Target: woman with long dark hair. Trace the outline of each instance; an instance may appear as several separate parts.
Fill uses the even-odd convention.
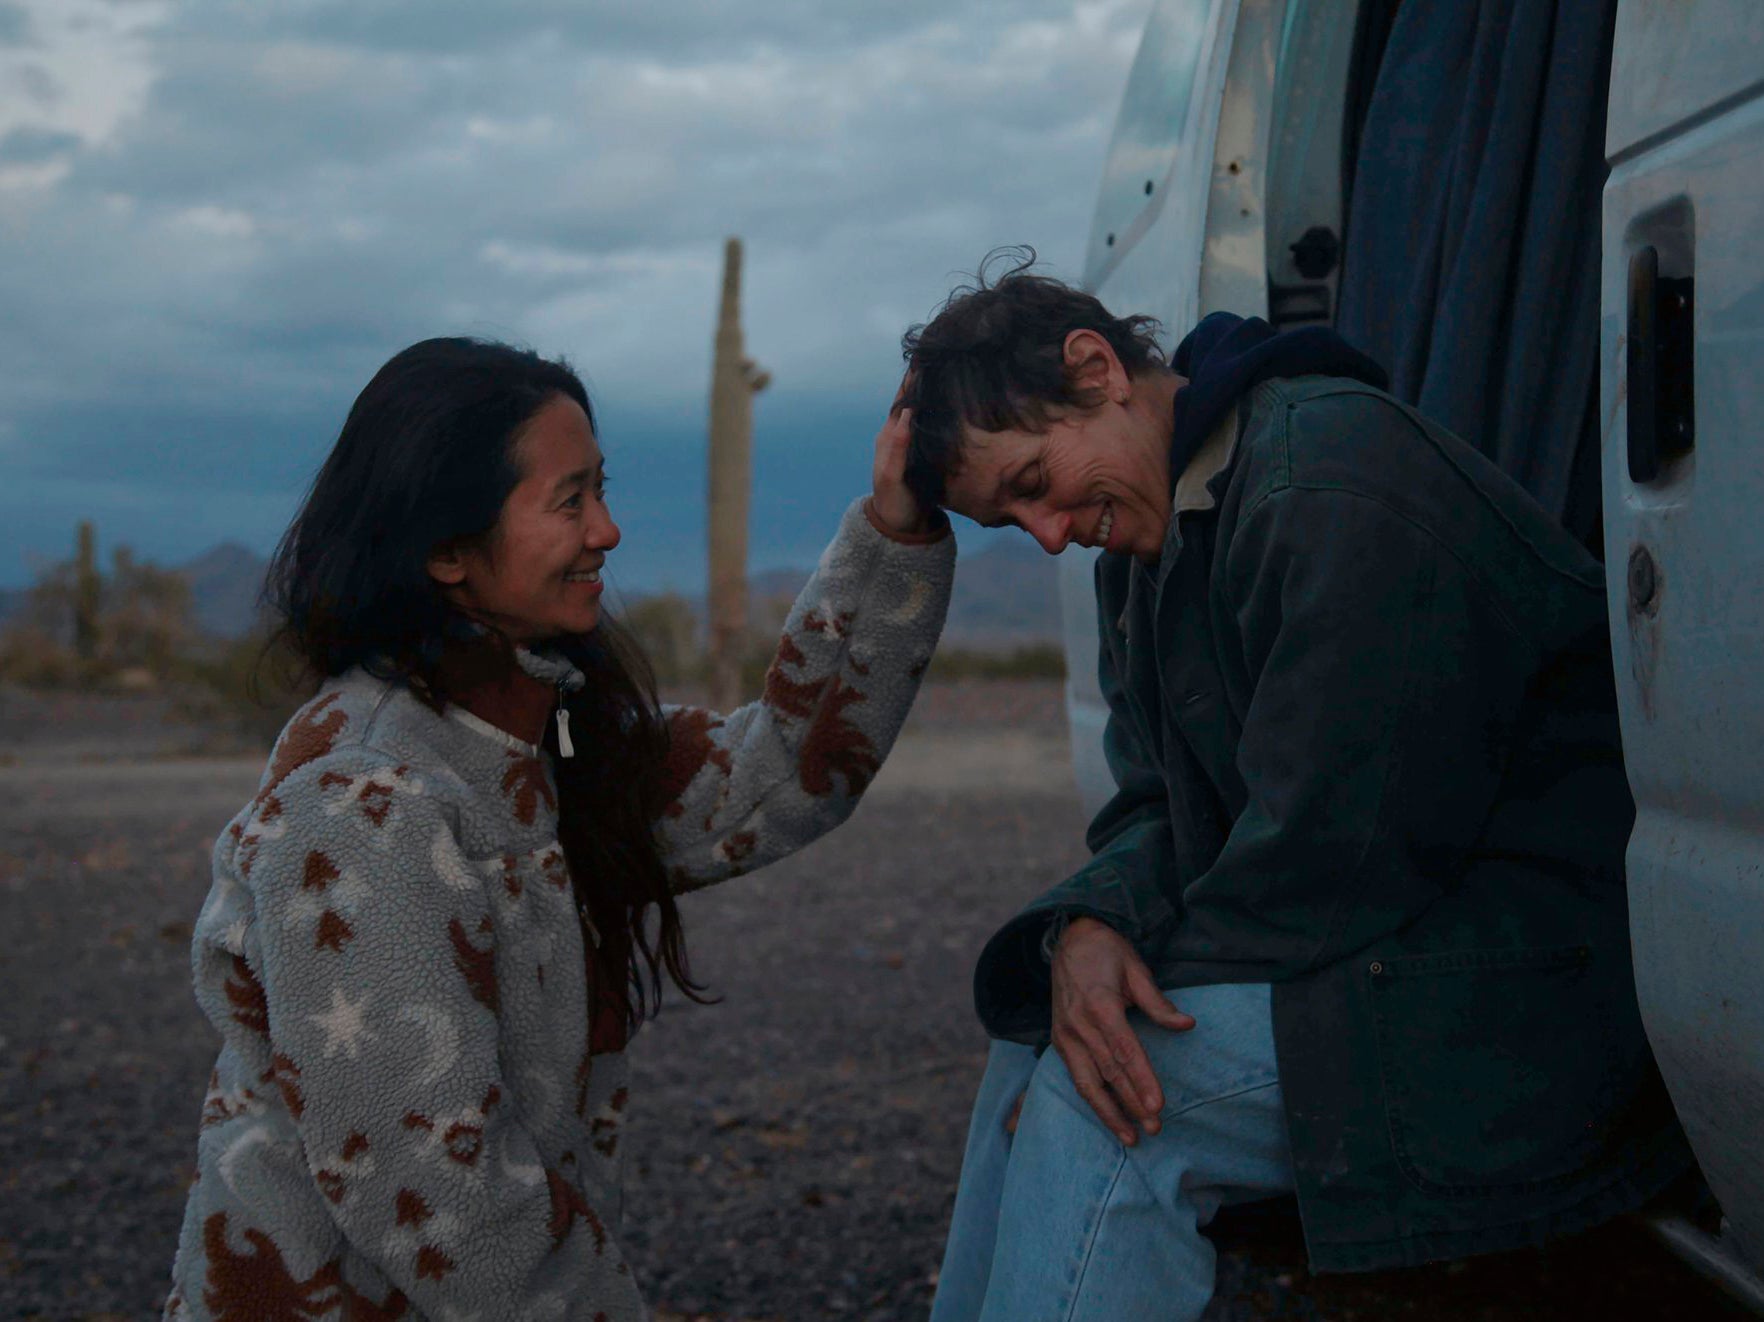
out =
[[[601,610],[601,567],[621,536],[605,505],[605,467],[586,390],[569,367],[501,344],[435,338],[398,353],[366,386],[274,559],[268,589],[286,640],[319,680],[319,692],[287,724],[257,792],[216,842],[213,887],[195,928],[196,998],[224,1040],[208,1092],[167,1317],[242,1320],[322,1317],[638,1319],[644,1307],[617,1243],[628,1039],[668,980],[697,999],[674,896],[752,870],[814,839],[847,816],[896,736],[940,630],[955,559],[945,519],[918,506],[901,481],[908,430],[898,410],[877,436],[874,492],[852,507],[789,618],[761,700],[730,715],[659,706],[643,659]]]

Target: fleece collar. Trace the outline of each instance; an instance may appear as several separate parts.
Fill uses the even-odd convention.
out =
[[[518,743],[524,749],[536,749],[543,744],[546,723],[558,710],[563,694],[580,690],[587,682],[582,672],[564,657],[548,649],[535,651],[518,645],[514,650],[516,666],[508,667],[505,661],[495,661],[495,653],[483,651],[450,654],[453,662],[443,661],[443,669],[454,671],[447,686],[454,708]]]

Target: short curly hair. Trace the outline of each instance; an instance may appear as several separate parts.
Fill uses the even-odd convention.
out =
[[[1013,430],[1039,432],[1047,426],[1054,408],[1093,408],[1104,401],[1099,391],[1080,387],[1071,379],[1064,360],[1064,341],[1073,330],[1090,329],[1104,337],[1129,372],[1136,374],[1166,363],[1156,337],[1162,327],[1149,316],[1113,317],[1096,297],[1032,270],[1037,256],[1031,247],[993,249],[982,262],[972,283],[957,287],[929,323],[910,327],[901,340],[909,375],[901,402],[912,410],[905,481],[923,507],[930,508],[946,504],[948,479],[962,468],[965,428],[986,432]],[[1010,266],[994,279],[989,272],[1005,262]]]

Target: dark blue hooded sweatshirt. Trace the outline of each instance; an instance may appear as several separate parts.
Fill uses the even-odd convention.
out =
[[[1250,388],[1266,379],[1310,375],[1327,375],[1351,378],[1384,390],[1389,383],[1385,370],[1333,330],[1325,327],[1309,327],[1278,333],[1264,319],[1217,312],[1207,316],[1179,343],[1170,366],[1189,381],[1174,397],[1170,469],[1172,487],[1204,441]]]

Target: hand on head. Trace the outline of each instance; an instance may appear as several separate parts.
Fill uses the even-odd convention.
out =
[[[937,524],[936,512],[923,510],[904,480],[910,436],[911,410],[903,405],[908,381],[903,379],[886,421],[876,436],[871,503],[872,514],[885,528],[903,536],[921,535],[931,531]]]

